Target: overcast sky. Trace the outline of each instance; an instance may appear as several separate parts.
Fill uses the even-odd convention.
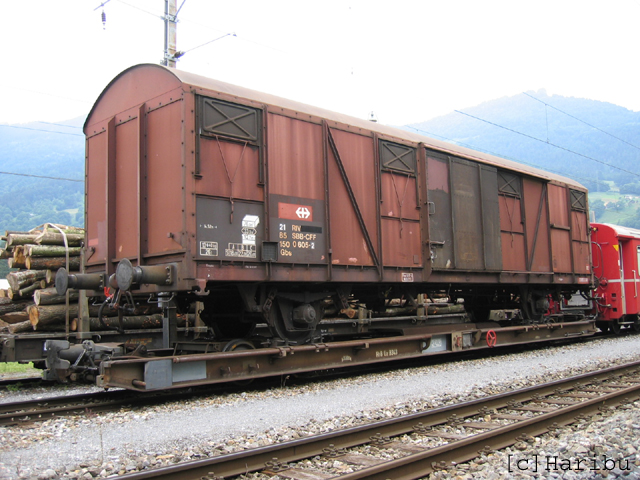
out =
[[[503,0],[401,0],[243,1],[186,0],[178,16],[177,46],[187,54],[177,63],[180,69],[365,119],[371,111],[385,124],[402,125],[421,121],[491,100],[531,90],[609,102],[636,111],[640,110],[640,0],[539,0],[535,1]],[[101,9],[101,0],[0,0],[2,11],[3,60],[5,64],[1,78],[0,123],[21,123],[38,120],[56,122],[86,114],[108,81],[129,66],[139,63],[159,63],[162,57],[164,0],[111,0]],[[103,9],[106,15],[105,29],[100,18]]]

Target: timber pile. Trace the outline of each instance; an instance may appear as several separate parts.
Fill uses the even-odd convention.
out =
[[[5,248],[0,250],[0,258],[7,259],[10,267],[20,269],[6,275],[10,287],[6,290],[0,290],[0,332],[17,333],[36,331],[66,331],[67,311],[65,296],[58,295],[54,286],[56,274],[59,268],[66,267],[66,252],[68,248],[69,255],[69,272],[80,271],[80,257],[85,230],[79,228],[57,225],[66,235],[67,245],[65,249],[63,236],[55,226],[49,224],[27,232],[8,232],[1,238],[7,242]],[[155,304],[136,308],[136,315],[122,318],[124,329],[162,328],[162,317],[157,315],[160,310]],[[91,305],[89,309],[91,331],[98,331],[106,329],[112,330],[118,328],[117,311],[106,308],[103,311],[103,323],[98,320],[99,306]],[[78,291],[69,291],[69,332],[77,331],[78,301]],[[179,327],[190,321],[193,325],[193,319],[185,315],[178,318]]]
[[[0,258],[6,259],[10,268],[19,269],[9,273],[6,278],[9,285],[8,290],[0,290],[0,331],[15,333],[37,330],[65,330],[65,306],[66,300],[64,296],[58,296],[53,286],[57,270],[66,266],[66,252],[69,252],[69,271],[80,271],[80,252],[84,239],[84,230],[76,227],[47,224],[27,232],[19,232],[7,231],[2,239],[7,244],[0,251]],[[44,309],[47,322],[40,325],[32,323],[29,311],[34,308]],[[77,292],[70,292],[70,301],[77,311]],[[57,317],[45,311],[54,306]],[[58,312],[63,309],[62,317]],[[65,248],[65,236],[67,244]]]

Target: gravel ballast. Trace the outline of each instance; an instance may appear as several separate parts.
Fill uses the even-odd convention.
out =
[[[193,399],[141,409],[55,419],[29,426],[0,428],[0,478],[100,478],[294,439],[303,436],[355,425],[525,387],[531,384],[595,370],[599,368],[640,359],[640,336],[602,339],[480,359],[463,360],[417,368],[316,382],[303,385]],[[455,470],[434,473],[433,478],[572,478],[640,478],[640,462],[636,457],[640,432],[640,415],[638,403],[598,421],[594,421],[562,432],[537,438],[531,443],[481,457]],[[509,472],[509,459],[523,460],[518,464],[523,467],[534,458],[553,456],[556,452],[559,458],[600,456],[615,459],[617,470],[598,467],[579,472],[575,468],[533,471],[533,467]],[[29,389],[24,392],[2,392],[1,402],[15,401],[26,396],[52,396],[53,392]],[[627,458],[629,469],[618,468],[623,460]]]

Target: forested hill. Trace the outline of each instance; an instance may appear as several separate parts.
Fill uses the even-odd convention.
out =
[[[55,124],[35,122],[26,124],[8,125],[0,125],[0,233],[4,234],[4,230],[25,231],[47,222],[79,226],[83,226],[84,178],[84,135],[82,131],[83,117]]]
[[[545,90],[529,92],[488,102],[424,122],[405,126],[408,130],[527,164],[572,178],[587,186],[591,192],[609,190],[611,184],[605,181],[613,181],[617,187],[635,183],[640,195],[640,114],[612,104],[590,100],[547,95]]]

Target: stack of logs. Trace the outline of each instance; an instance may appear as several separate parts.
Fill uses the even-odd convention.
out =
[[[64,331],[73,332],[78,330],[78,291],[69,290],[69,306],[64,295],[58,295],[54,286],[56,274],[59,268],[67,268],[67,250],[69,254],[69,272],[76,272],[80,270],[81,249],[84,238],[84,230],[74,227],[48,224],[28,232],[8,232],[1,238],[7,242],[4,250],[0,250],[0,259],[7,259],[9,267],[19,269],[9,273],[6,278],[10,287],[6,290],[0,289],[0,333],[17,333],[39,331]],[[162,328],[162,319],[161,310],[154,304],[137,307],[135,316],[125,316],[122,320],[122,327],[126,329]],[[116,311],[106,308],[102,312],[103,318],[101,322],[98,317],[99,305],[89,305],[90,331],[115,330],[120,326]],[[185,326],[194,322],[194,315],[178,315],[178,326]],[[63,240],[66,235],[67,248]],[[69,321],[67,328],[67,310]]]
[[[27,232],[7,232],[2,238],[6,243],[5,248],[0,251],[0,258],[6,259],[10,268],[19,270],[10,272],[6,278],[10,288],[5,290],[0,289],[0,328],[11,333],[16,333],[33,330],[52,329],[56,330],[65,329],[66,309],[66,297],[57,295],[54,285],[57,270],[67,265],[67,250],[69,255],[69,271],[79,271],[81,247],[84,237],[84,230],[76,227],[49,224]],[[70,297],[70,306],[75,307],[77,316],[77,292],[71,292]],[[67,244],[65,248],[65,236]]]

